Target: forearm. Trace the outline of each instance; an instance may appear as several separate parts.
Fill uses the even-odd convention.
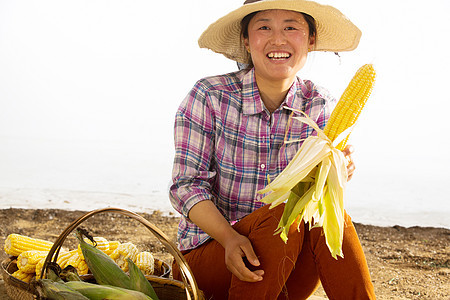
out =
[[[218,242],[225,247],[227,241],[239,234],[232,227],[229,223],[216,207],[212,201],[205,200],[207,201],[202,201],[193,206],[189,212],[189,219],[193,222],[210,236]]]

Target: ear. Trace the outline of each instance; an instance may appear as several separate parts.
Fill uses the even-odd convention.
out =
[[[309,38],[309,47],[307,48],[311,49],[314,49],[315,41],[316,41],[316,37],[314,36],[313,36]]]
[[[247,38],[243,38],[245,48],[247,52],[251,52],[250,51],[249,39]]]

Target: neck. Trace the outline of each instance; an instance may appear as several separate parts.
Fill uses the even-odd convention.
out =
[[[276,81],[268,80],[260,77],[255,74],[256,83],[257,83],[260,95],[265,106],[269,111],[270,113],[274,112],[278,108],[279,108],[281,104],[284,100],[294,80],[290,78]]]

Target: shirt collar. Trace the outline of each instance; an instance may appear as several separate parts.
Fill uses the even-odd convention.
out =
[[[254,72],[254,68],[253,68],[243,76],[243,82],[242,94],[243,104],[243,114],[250,115],[260,113],[264,110],[264,105],[260,96],[258,88],[256,82]]]
[[[302,80],[300,80],[297,76],[294,82],[291,86],[286,96],[286,97],[281,106],[286,106],[293,109],[301,110],[303,101],[302,84],[303,86]]]
[[[260,113],[264,110],[264,105],[259,93],[255,78],[254,71],[254,67],[250,71],[245,74],[242,81],[243,83],[242,93],[243,105],[243,113],[249,115]],[[296,79],[290,88],[281,106],[286,106],[290,108],[297,109],[301,110],[303,103],[303,93],[302,88],[304,84],[302,80],[296,77]]]

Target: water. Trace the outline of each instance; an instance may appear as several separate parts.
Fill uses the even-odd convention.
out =
[[[0,208],[56,208],[72,210],[90,210],[107,207],[117,207],[139,212],[148,212],[159,210],[166,214],[176,213],[170,205],[167,194],[170,178],[171,164],[173,155],[169,147],[156,147],[150,143],[126,143],[98,141],[82,141],[18,138],[2,137],[0,141]],[[391,165],[388,155],[372,155],[369,148],[360,147],[359,153],[354,155],[357,162],[357,172],[347,187],[345,203],[347,210],[355,222],[383,226],[425,226],[450,228],[449,209],[449,198],[444,190],[447,178],[435,174],[444,174],[443,165],[431,161],[421,160],[423,165],[410,162],[417,158],[406,155],[394,158],[397,167],[386,170],[385,165]]]
[[[108,141],[76,141],[52,139],[7,138],[2,137],[0,141],[0,208],[16,207],[27,208],[59,208],[76,210],[88,210],[111,206],[126,208],[136,211],[146,211],[159,210],[166,213],[174,212],[170,205],[167,195],[170,178],[172,155],[169,147],[157,147],[151,143],[114,142]]]

